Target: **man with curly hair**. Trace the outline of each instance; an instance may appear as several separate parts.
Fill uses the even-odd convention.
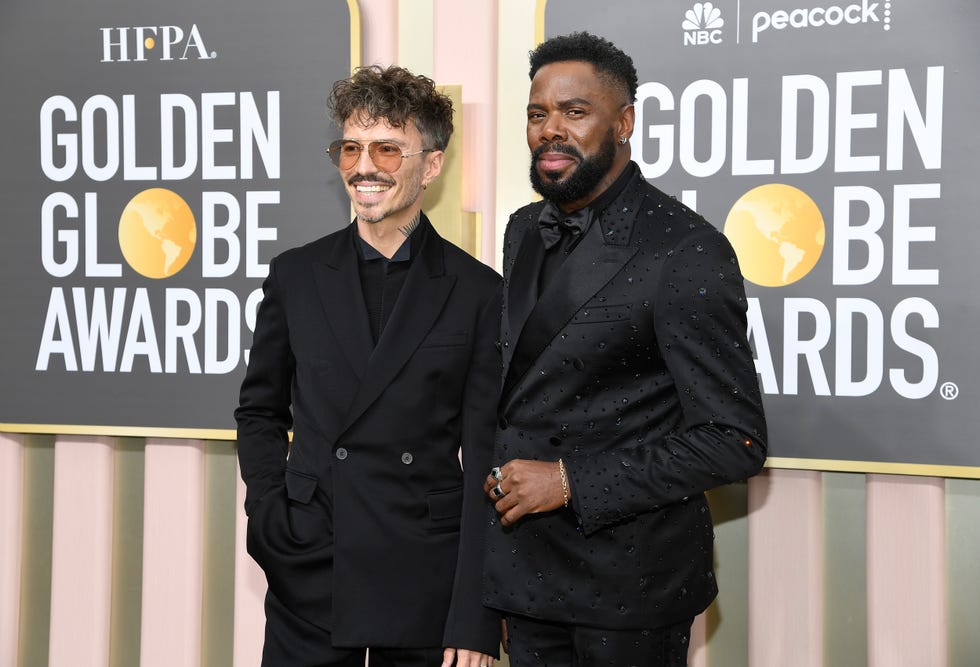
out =
[[[505,614],[511,666],[686,666],[691,622],[714,598],[712,522],[704,491],[758,473],[766,457],[766,429],[753,358],[747,341],[744,286],[734,253],[723,234],[690,209],[646,182],[630,155],[637,76],[631,58],[607,40],[584,32],[549,39],[532,52],[526,134],[531,154],[530,182],[544,200],[521,208],[509,220],[504,239],[503,383],[493,467],[483,486],[500,516],[489,532],[484,600]]]
[[[362,666],[397,667],[487,667],[499,650],[500,617],[481,605],[481,576],[488,502],[480,487],[489,465],[495,422],[494,396],[500,383],[500,355],[494,343],[499,332],[500,290],[498,274],[440,237],[421,209],[424,189],[439,175],[452,129],[452,100],[437,91],[431,80],[401,68],[372,66],[334,84],[330,99],[333,118],[343,133],[327,150],[342,178],[357,218],[344,229],[274,258],[270,264],[236,416],[241,473],[247,487],[248,551],[267,574],[264,667]]]

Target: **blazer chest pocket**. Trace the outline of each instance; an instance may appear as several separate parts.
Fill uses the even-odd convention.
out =
[[[449,347],[465,345],[467,341],[468,336],[466,331],[457,331],[455,332],[435,332],[427,337],[421,344],[421,348],[440,347]]]
[[[631,319],[632,307],[630,303],[617,305],[597,304],[591,304],[587,305],[577,312],[572,320],[571,324],[599,324],[627,320]]]
[[[463,487],[459,486],[451,489],[432,492],[427,494],[426,498],[429,512],[429,532],[433,533],[452,532],[458,531],[462,512]]]

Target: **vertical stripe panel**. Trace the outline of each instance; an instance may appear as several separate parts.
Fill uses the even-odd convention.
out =
[[[535,3],[530,0],[498,0],[497,55],[497,81],[495,181],[495,220],[492,224],[496,241],[494,264],[499,269],[502,265],[502,240],[507,221],[513,211],[536,198],[528,180],[529,154],[526,139],[526,110],[530,85],[528,77],[528,53],[535,45]]]
[[[234,586],[235,594],[233,667],[253,667],[260,663],[264,636],[265,617],[263,604],[267,586],[263,572],[246,551],[246,534],[247,518],[244,511],[245,486],[241,479],[240,471],[236,482],[235,521],[236,531],[234,557]]]
[[[99,666],[108,664],[111,596],[113,483],[113,447],[111,439],[88,436],[59,436],[55,444],[49,666],[54,667]]]
[[[114,477],[112,569],[112,605],[110,631],[110,667],[131,667],[139,665],[141,626],[143,524],[145,443],[142,438],[121,438],[116,441],[114,460]]]
[[[980,590],[980,480],[948,479],[946,483],[947,579],[949,620],[948,641],[949,646],[948,667],[972,667],[980,664]]]
[[[206,667],[231,667],[233,650],[235,560],[231,556],[235,549],[236,484],[237,472],[235,447],[233,442],[207,442],[205,454],[205,488],[202,625],[202,664]]]
[[[203,500],[204,480],[203,444],[198,441],[147,439],[145,456],[143,582],[140,667],[195,667],[201,664],[201,645]]]
[[[825,629],[824,650],[826,664],[836,667],[865,667],[867,657],[866,536],[866,521],[865,476],[861,474],[823,473],[824,512],[823,516],[825,591],[824,625]]]
[[[434,0],[399,0],[397,12],[397,36],[397,63],[418,75],[434,76],[433,44],[434,40]]]
[[[708,495],[715,531],[715,567],[719,593],[718,597],[705,613],[707,648],[707,665],[714,667],[748,667],[748,643],[749,567],[747,558],[748,546],[748,484],[729,485],[712,490]]]
[[[21,436],[0,433],[0,665],[16,665],[19,645],[20,609],[23,519],[24,507],[24,449]]]
[[[749,663],[754,667],[822,667],[823,618],[821,521],[822,511],[820,472],[785,470],[768,470],[749,481]]]
[[[464,211],[480,211],[488,222],[494,220],[494,204],[495,176],[492,162],[486,158],[496,150],[496,67],[497,21],[496,2],[462,3],[457,0],[435,0],[433,63],[435,80],[441,84],[460,84],[462,88],[462,104],[456,109],[458,130],[461,135],[462,190],[461,199]],[[493,264],[494,235],[491,223],[481,233],[480,244],[482,251],[477,257],[487,263]]]
[[[51,564],[53,499],[54,437],[45,435],[25,435],[24,440],[24,487],[23,540],[21,582],[19,652],[19,664],[24,667],[48,665],[51,587]]]
[[[868,546],[868,667],[942,667],[946,666],[945,529],[944,485],[941,479],[876,474],[867,476]]]
[[[366,66],[376,64],[388,65],[396,62],[398,38],[397,24],[398,6],[397,0],[359,0],[358,4],[361,18],[361,64]]]

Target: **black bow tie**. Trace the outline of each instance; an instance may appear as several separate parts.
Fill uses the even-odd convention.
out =
[[[579,236],[589,228],[593,216],[591,207],[587,206],[567,214],[562,211],[556,206],[549,202],[547,202],[539,217],[539,227],[545,250],[550,249],[560,241],[564,232],[568,232],[573,236]]]

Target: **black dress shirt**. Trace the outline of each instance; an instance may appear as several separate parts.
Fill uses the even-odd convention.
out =
[[[377,343],[394,308],[413,260],[424,239],[415,230],[404,241],[389,260],[358,235],[356,244],[360,281],[374,344]]]

